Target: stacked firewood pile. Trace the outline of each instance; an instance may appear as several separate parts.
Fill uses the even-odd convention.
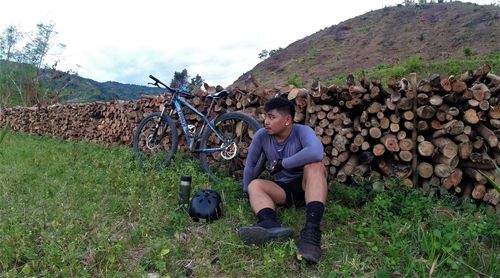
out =
[[[484,65],[478,69],[456,76],[443,77],[435,74],[427,80],[417,81],[415,76],[398,80],[390,77],[385,86],[381,80],[361,78],[357,80],[349,74],[345,86],[332,85],[327,87],[318,82],[310,90],[289,85],[273,88],[265,88],[253,77],[231,89],[229,97],[217,103],[212,116],[228,111],[239,110],[251,115],[262,123],[264,119],[263,102],[278,95],[284,95],[296,104],[295,122],[311,126],[324,145],[325,151],[324,163],[329,172],[330,178],[347,183],[370,179],[374,187],[383,186],[381,176],[394,176],[401,177],[405,186],[425,188],[442,186],[466,197],[484,201],[500,209],[500,194],[491,185],[486,176],[500,184],[500,176],[496,172],[496,165],[500,163],[500,77],[492,74],[489,65]],[[71,140],[82,139],[106,145],[119,144],[131,144],[134,131],[141,119],[149,113],[161,110],[170,96],[164,95],[156,97],[144,97],[137,101],[116,101],[108,103],[75,104],[10,108],[0,111],[0,126],[4,126],[8,121],[13,129],[34,134],[56,136]],[[206,95],[222,89],[206,85],[204,89],[196,90],[190,103],[201,111],[206,111],[209,101]],[[186,118],[192,123],[199,124],[201,120],[196,115],[185,109]],[[181,135],[181,149],[184,142]]]
[[[106,145],[121,144],[130,144],[132,140],[134,130],[140,120],[149,113],[157,111],[162,102],[163,97],[155,98],[144,98],[138,101],[117,101],[109,103],[101,102],[78,104],[69,104],[63,105],[59,104],[48,106],[20,107],[7,108],[0,112],[0,126],[6,125],[7,121],[13,130],[25,132],[37,135],[45,135],[54,136],[70,140],[86,140],[97,143]]]
[[[459,76],[442,77],[437,74],[417,83],[415,78],[397,80],[390,77],[385,88],[380,80],[363,78],[356,80],[349,74],[345,87],[334,85],[326,87],[316,83],[310,91],[289,86],[268,90],[259,88],[258,82],[248,83],[246,87],[232,89],[239,91],[241,96],[259,96],[287,95],[288,99],[295,101],[297,109],[295,121],[311,126],[323,143],[325,150],[324,163],[332,177],[341,182],[359,181],[370,178],[374,187],[384,186],[380,176],[391,176],[402,177],[404,186],[428,188],[439,186],[455,191],[465,197],[484,201],[500,209],[500,194],[489,182],[487,176],[500,185],[500,176],[496,171],[496,167],[500,162],[500,77],[491,73],[487,64],[474,71],[469,71]],[[246,109],[262,119],[262,103],[258,102],[254,107]]]
[[[0,128],[8,123],[13,130],[39,135],[55,136],[69,140],[84,140],[108,146],[116,144],[131,145],[135,130],[141,120],[150,113],[161,111],[170,100],[171,95],[167,93],[159,96],[144,96],[136,101],[121,101],[66,104],[58,104],[47,106],[19,107],[6,108],[0,111]],[[210,99],[205,96],[223,89],[219,87],[214,87],[206,85],[206,90],[199,89],[194,92],[195,97],[189,102],[200,111],[205,112],[210,104]],[[219,100],[214,107],[211,118],[215,118],[220,113],[237,110],[237,97],[233,96],[225,100]],[[192,124],[201,126],[201,118],[189,110],[184,108],[185,118]],[[178,132],[180,136],[180,148],[184,147],[184,139],[179,125]],[[175,112],[172,117],[177,120]],[[171,106],[167,106],[168,114]]]

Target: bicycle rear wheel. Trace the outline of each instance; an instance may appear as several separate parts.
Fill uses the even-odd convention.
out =
[[[133,149],[136,157],[141,165],[147,168],[152,168],[159,169],[169,165],[177,150],[178,140],[177,130],[171,118],[165,115],[162,118],[160,112],[155,112],[145,117],[140,123],[133,137]]]
[[[261,126],[257,121],[248,115],[241,112],[229,112],[218,117],[213,121],[219,132],[224,136],[224,140],[219,139],[214,132],[214,131],[207,127],[201,138],[200,149],[206,149],[219,148],[224,145],[224,150],[210,153],[204,152],[200,152],[200,159],[202,168],[208,175],[211,180],[218,183],[226,178],[233,178],[241,182],[243,178],[243,171],[250,144],[256,132]],[[264,162],[264,158],[262,155],[258,162],[256,169],[262,169]]]

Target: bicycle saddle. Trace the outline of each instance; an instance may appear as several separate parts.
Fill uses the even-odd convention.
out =
[[[207,97],[215,99],[224,98],[227,96],[228,96],[229,92],[226,90],[222,90],[222,91],[207,95]]]

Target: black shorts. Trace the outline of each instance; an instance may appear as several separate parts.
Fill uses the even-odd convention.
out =
[[[293,206],[300,207],[305,205],[305,193],[302,187],[302,177],[299,177],[287,183],[283,182],[275,182],[279,186],[285,191],[286,195],[286,202],[285,207],[289,207]]]

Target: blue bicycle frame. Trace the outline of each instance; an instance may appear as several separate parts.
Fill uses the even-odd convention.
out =
[[[203,134],[204,130],[207,125],[216,135],[220,139],[224,142],[224,137],[216,128],[213,121],[210,121],[206,115],[199,111],[185,100],[183,97],[177,96],[174,95],[172,101],[172,109],[169,115],[171,117],[175,109],[178,115],[185,138],[191,152],[200,152],[207,153],[221,151],[225,148],[219,147],[220,148],[198,149],[194,149],[195,147],[196,139]],[[198,134],[199,135],[191,136],[188,125],[188,124],[185,118],[184,113],[182,109],[182,105],[184,105],[196,114],[203,119],[204,122]],[[213,106],[213,100],[209,109],[207,114],[210,114]],[[162,115],[164,112],[162,110]]]
[[[223,151],[229,142],[225,142],[228,140],[217,130],[214,123],[215,119],[210,121],[206,115],[210,115],[214,106],[215,100],[228,93],[224,91],[220,92],[215,95],[210,97],[212,100],[208,112],[204,114],[195,108],[182,97],[181,94],[192,97],[192,95],[183,90],[173,89],[169,87],[156,78],[150,75],[150,78],[156,81],[153,85],[159,86],[158,84],[163,85],[172,95],[170,106],[172,107],[169,114],[171,118],[175,110],[178,114],[182,130],[190,152],[205,153],[209,153]],[[195,147],[197,140],[203,133],[207,125],[223,143],[222,147],[215,148],[195,149]],[[192,111],[197,115],[202,118],[204,123],[198,133],[193,136],[190,134],[189,127],[184,115],[182,108],[183,105]],[[165,116],[166,106],[161,110],[161,117]]]

